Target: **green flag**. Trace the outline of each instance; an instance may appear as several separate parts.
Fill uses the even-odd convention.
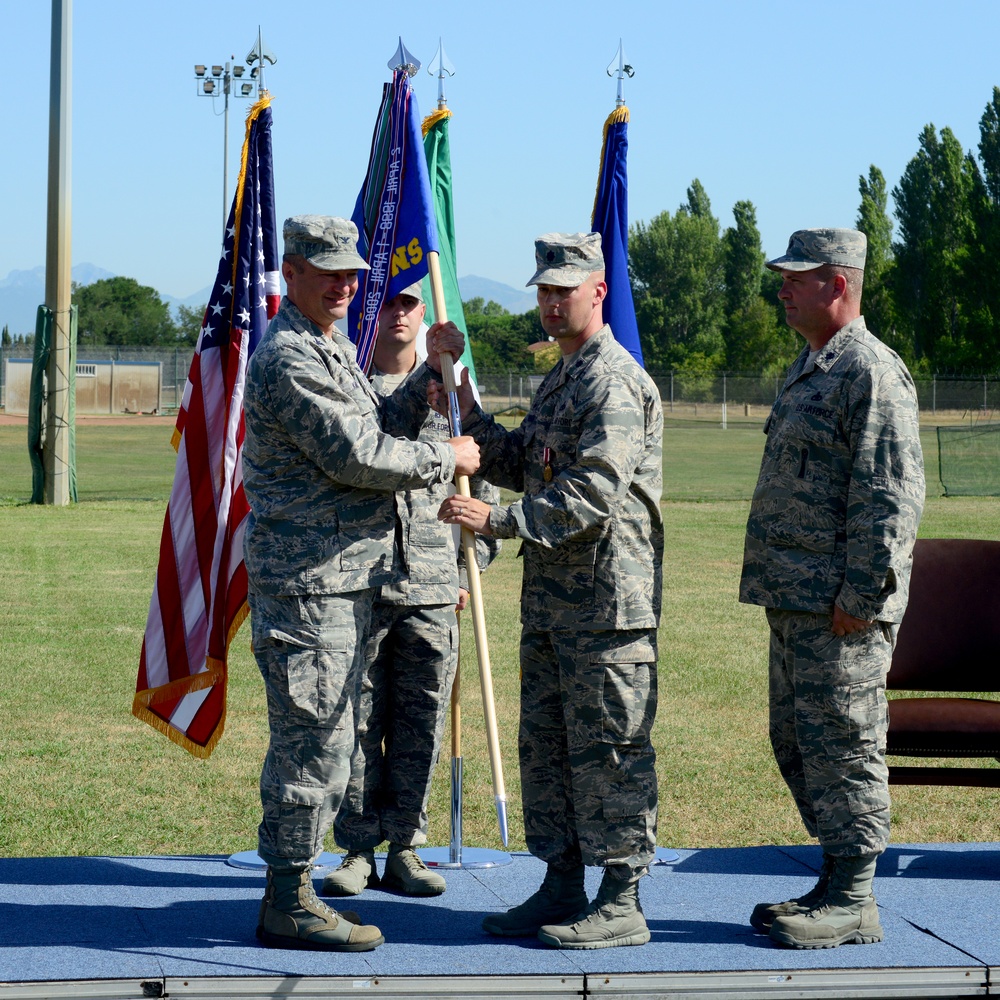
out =
[[[469,370],[471,383],[476,384],[476,373],[458,284],[455,245],[455,231],[448,121],[452,114],[449,109],[440,109],[424,118],[422,125],[425,151],[438,232],[440,265],[447,318],[466,334],[466,348],[460,360]],[[427,320],[430,324],[436,321],[429,286],[429,279],[425,278]]]

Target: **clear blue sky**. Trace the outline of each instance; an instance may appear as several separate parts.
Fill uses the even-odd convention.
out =
[[[766,254],[778,255],[795,227],[854,225],[858,204],[858,178],[874,162],[893,187],[916,149],[923,125],[950,126],[965,149],[976,149],[979,119],[1000,77],[1000,4],[995,0],[873,0],[828,4],[654,0],[552,4],[542,2],[393,4],[300,0],[296,3],[173,0],[158,5],[122,0],[76,0],[73,12],[73,262],[91,263],[183,298],[212,283],[221,235],[223,130],[222,102],[196,97],[193,65],[245,59],[260,27],[278,62],[266,72],[273,103],[277,216],[309,212],[350,215],[365,169],[374,116],[398,36],[427,67],[441,37],[458,74],[448,82],[457,211],[459,274],[479,274],[520,288],[532,272],[532,238],[546,230],[577,230],[589,227],[603,120],[614,105],[615,82],[604,73],[621,39],[636,74],[624,91],[630,111],[630,220],[648,220],[664,209],[677,210],[693,177],[700,179],[724,228],[732,222],[731,207],[740,198],[753,201]],[[47,0],[0,0],[0,35],[4,40],[4,150],[0,160],[0,276],[44,263],[51,9]],[[230,103],[230,199],[248,101]],[[414,84],[422,114],[435,108],[436,82],[422,69]]]

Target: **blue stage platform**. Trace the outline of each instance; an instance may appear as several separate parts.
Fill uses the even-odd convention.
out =
[[[532,939],[495,939],[481,931],[482,914],[518,903],[536,888],[544,871],[540,862],[520,853],[505,867],[445,871],[449,891],[440,897],[416,900],[373,889],[346,904],[383,930],[387,943],[371,953],[335,954],[263,949],[253,935],[264,881],[261,873],[229,866],[224,857],[112,857],[0,859],[0,1000],[82,997],[115,998],[329,997],[349,994],[383,998],[425,997],[602,998],[617,1000],[658,997],[741,998],[954,997],[1000,995],[1000,844],[893,845],[880,860],[876,888],[887,939],[881,944],[816,951],[783,950],[750,929],[746,919],[756,901],[788,898],[813,884],[819,849],[800,847],[680,850],[677,864],[655,866],[640,891],[653,939],[646,946],[589,951],[557,952]],[[594,893],[600,872],[588,871],[588,891]]]

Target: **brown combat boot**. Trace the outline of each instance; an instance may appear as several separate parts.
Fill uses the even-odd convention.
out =
[[[328,907],[317,898],[313,888],[310,868],[269,868],[267,872],[267,887],[260,911],[256,936],[266,947],[337,951],[369,951],[383,943],[384,939],[378,927],[356,923]]]

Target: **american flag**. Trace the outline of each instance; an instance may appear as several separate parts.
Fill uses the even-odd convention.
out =
[[[243,397],[247,362],[279,304],[279,272],[272,169],[270,96],[261,97],[248,114],[240,177],[226,229],[218,272],[190,369],[174,433],[178,464],[161,535],[159,560],[140,659],[133,713],[197,757],[208,757],[223,733],[226,707],[226,668],[229,644],[247,615],[247,580],[243,559],[243,532],[249,508],[243,490],[241,457],[244,435]]]

